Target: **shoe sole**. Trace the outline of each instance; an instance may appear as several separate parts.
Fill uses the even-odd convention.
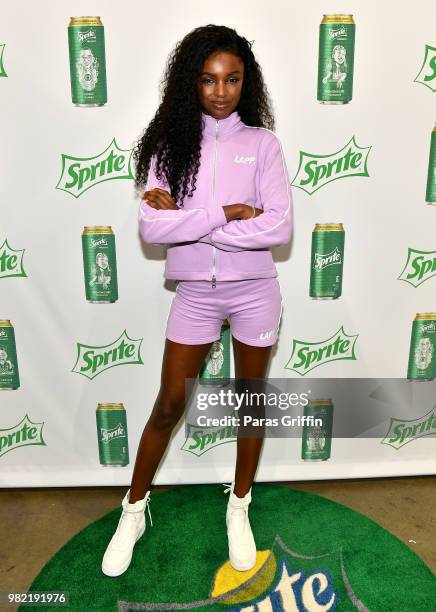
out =
[[[230,563],[233,569],[237,570],[238,571],[247,571],[252,569],[256,565],[256,561],[253,561],[255,562],[251,564],[246,566],[240,565],[233,563],[231,559],[230,558]]]
[[[114,570],[106,570],[102,564],[101,568],[103,573],[108,576],[111,577],[116,577],[123,574],[128,568],[130,565],[132,559],[133,553],[133,548],[132,550],[132,554],[126,565],[120,570],[112,571]],[[135,541],[135,544],[141,538],[145,531],[145,526],[138,535]]]

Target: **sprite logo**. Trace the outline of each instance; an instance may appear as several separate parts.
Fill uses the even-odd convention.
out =
[[[414,80],[414,82],[420,83],[424,85],[434,92],[436,91],[436,48],[426,44],[424,59],[420,70]]]
[[[234,442],[237,438],[238,427],[233,427],[231,426],[219,428],[200,428],[189,424],[187,437],[181,449],[191,453],[197,456],[199,456],[219,445],[230,442]]]
[[[369,176],[367,165],[367,160],[371,147],[363,148],[359,147],[356,142],[354,135],[349,142],[341,149],[335,153],[324,155],[318,155],[301,151],[300,152],[299,166],[296,174],[291,184],[305,191],[310,195],[314,193],[323,186],[335,180],[351,176]]]
[[[336,246],[334,250],[327,254],[323,254],[315,253],[314,267],[315,271],[320,271],[332,265],[338,264],[342,264],[342,258],[341,253]]]
[[[391,446],[397,450],[406,444],[424,436],[436,435],[436,405],[424,416],[409,420],[392,417],[390,423],[388,431],[385,437],[380,443],[386,444]]]
[[[143,364],[140,353],[140,347],[143,339],[134,340],[128,337],[126,330],[124,330],[120,337],[111,344],[102,346],[94,346],[77,343],[77,359],[72,371],[82,375],[91,380],[104,371],[116,366],[132,364]]]
[[[91,244],[93,247],[104,246],[108,246],[108,242],[107,239],[102,237],[103,238],[97,239],[91,238]]]
[[[436,324],[433,322],[429,323],[426,324],[424,322],[421,327],[422,332],[428,332],[432,333],[436,332]]]
[[[355,349],[355,345],[358,335],[352,336],[346,334],[342,326],[332,337],[323,341],[314,343],[293,339],[292,355],[284,367],[294,371],[303,376],[317,367],[336,360],[356,360]]]
[[[6,77],[8,76],[4,68],[3,61],[3,56],[5,45],[6,44],[0,44],[0,77]]]
[[[436,275],[436,251],[421,251],[413,248],[409,248],[405,266],[398,279],[409,283],[416,288],[417,287],[432,277]]]
[[[95,157],[85,158],[74,157],[66,154],[62,154],[62,170],[60,178],[56,188],[65,191],[78,198],[89,189],[105,181],[119,179],[133,179],[131,164],[132,150],[123,150],[119,148],[114,138],[107,149]]]
[[[338,609],[349,611],[354,610],[369,612],[369,609],[353,590],[352,581],[347,571],[343,549],[312,555],[291,549],[277,532],[270,547],[265,550],[257,551],[257,560],[256,569],[246,576],[235,571],[227,561],[216,567],[211,578],[212,585],[208,597],[198,597],[198,591],[194,591],[190,600],[164,601],[119,601],[118,612],[129,612],[133,610],[157,610],[161,611],[222,609],[235,612],[326,612]]]
[[[108,429],[100,428],[101,443],[107,444],[113,440],[126,437],[125,427],[120,423],[112,429]]]
[[[14,250],[8,243],[6,238],[0,248],[0,278],[13,277],[28,277],[24,270],[23,263],[24,249],[20,250]]]
[[[91,41],[95,41],[96,39],[96,35],[94,30],[92,29],[87,30],[89,31],[83,32],[79,31],[77,34],[78,41],[82,43],[84,42]]]
[[[42,430],[44,423],[35,423],[30,420],[27,413],[24,418],[16,425],[8,429],[0,429],[0,457],[14,449],[29,445],[46,445],[46,444],[42,436]]]
[[[342,26],[342,27],[336,30],[330,29],[328,30],[329,38],[331,39],[335,39],[339,37],[347,37],[347,32],[344,26]]]

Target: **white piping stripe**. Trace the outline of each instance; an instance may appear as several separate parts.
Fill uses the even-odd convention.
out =
[[[229,240],[232,238],[242,238],[255,236],[264,233],[268,232],[274,229],[280,225],[286,220],[286,216],[291,207],[291,203],[289,185],[286,179],[285,162],[282,148],[281,143],[277,136],[272,131],[267,128],[256,127],[252,126],[244,126],[251,129],[263,129],[273,134],[278,142],[280,147],[281,154],[282,160],[283,173],[286,184],[287,193],[288,197],[288,207],[284,213],[285,217],[274,226],[270,228],[256,232],[252,234],[243,234],[231,235],[224,231],[219,229],[215,230],[218,233],[222,233],[226,235]]]
[[[276,335],[278,335],[279,328],[283,311],[283,301],[281,287],[278,277],[276,277],[278,282],[281,296],[281,310],[279,319],[278,324],[276,330]]]

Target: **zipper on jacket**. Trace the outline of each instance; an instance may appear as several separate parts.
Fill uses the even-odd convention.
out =
[[[212,205],[215,206],[215,180],[216,166],[217,152],[218,140],[219,120],[216,120],[215,143],[214,157],[213,172],[213,180],[212,201]],[[216,288],[216,247],[212,246],[213,250],[212,259],[212,288]]]

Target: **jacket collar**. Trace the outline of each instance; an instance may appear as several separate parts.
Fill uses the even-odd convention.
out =
[[[223,119],[216,119],[210,115],[206,114],[202,111],[203,129],[204,135],[208,135],[215,136],[217,128],[220,135],[228,133],[240,128],[243,124],[239,114],[235,109],[230,115]]]

